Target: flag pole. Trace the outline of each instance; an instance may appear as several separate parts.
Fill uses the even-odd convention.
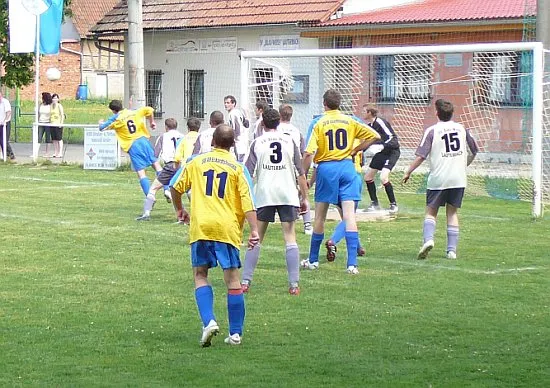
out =
[[[32,150],[33,150],[32,155],[33,160],[36,164],[37,161],[39,148],[38,139],[39,100],[39,92],[40,84],[39,86],[40,75],[39,77],[40,71],[40,16],[39,13],[36,17],[36,31],[35,54],[35,117],[33,126],[32,131],[32,137],[33,141]]]

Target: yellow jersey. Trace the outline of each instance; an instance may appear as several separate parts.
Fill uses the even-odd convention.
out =
[[[178,163],[184,163],[191,157],[193,152],[194,146],[199,136],[199,131],[189,131],[178,143],[174,157],[174,161]]]
[[[114,130],[118,139],[121,148],[127,153],[135,140],[142,137],[150,138],[150,134],[144,122],[145,117],[153,115],[154,109],[150,107],[143,107],[134,111],[134,110],[123,109],[111,118],[104,125],[100,126],[100,130],[109,129]]]
[[[255,210],[252,193],[250,176],[242,164],[236,161],[235,156],[228,151],[216,148],[209,152],[198,155],[186,164],[179,178],[172,187],[181,193],[191,190],[190,220],[190,244],[199,240],[214,241],[228,243],[239,249],[242,241],[242,236],[246,212]]]
[[[379,134],[371,127],[361,122],[358,118],[341,113],[339,110],[330,110],[313,121],[308,131],[305,151],[314,155],[314,162],[333,161],[348,159],[354,147],[354,139],[367,140],[374,140],[380,138]]]

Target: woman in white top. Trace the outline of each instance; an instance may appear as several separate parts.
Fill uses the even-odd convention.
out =
[[[39,107],[38,112],[38,123],[50,123],[52,103],[52,95],[47,92],[42,92],[42,103]],[[38,130],[38,140],[40,144],[43,140],[45,134],[46,149],[44,156],[49,157],[48,153],[49,143],[52,143],[51,134],[51,130],[49,126],[43,126],[39,125]]]
[[[50,117],[50,124],[58,124],[62,125],[64,122],[64,116],[65,118],[63,107],[59,102],[59,95],[55,93],[52,96],[52,101]],[[61,126],[59,127],[50,127],[51,132],[51,136],[54,148],[54,153],[52,157],[63,157],[63,142],[62,138],[63,134],[63,127]]]

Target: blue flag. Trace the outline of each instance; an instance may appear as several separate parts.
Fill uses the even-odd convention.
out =
[[[40,54],[55,54],[59,53],[59,50],[61,38],[61,29],[63,10],[63,0],[44,0],[50,5],[47,11],[40,15]]]

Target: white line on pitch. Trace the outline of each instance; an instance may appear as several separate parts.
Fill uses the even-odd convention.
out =
[[[116,184],[112,183],[103,183],[95,182],[77,181],[61,180],[51,179],[47,179],[31,177],[25,177],[11,176],[7,178],[10,179],[22,180],[31,181],[37,181],[44,182],[59,183],[79,185],[86,186],[113,186]]]
[[[456,271],[472,274],[485,275],[495,275],[508,273],[546,270],[546,267],[530,267],[508,268],[493,270],[482,270],[459,267],[452,267],[439,264],[432,264],[428,261],[419,261],[415,259],[411,259],[411,261],[403,261],[390,259],[367,257],[366,261],[374,261],[397,264],[441,270]],[[262,250],[265,250],[284,253],[285,249],[281,246],[270,246],[262,245]],[[366,259],[359,259],[362,261]]]

